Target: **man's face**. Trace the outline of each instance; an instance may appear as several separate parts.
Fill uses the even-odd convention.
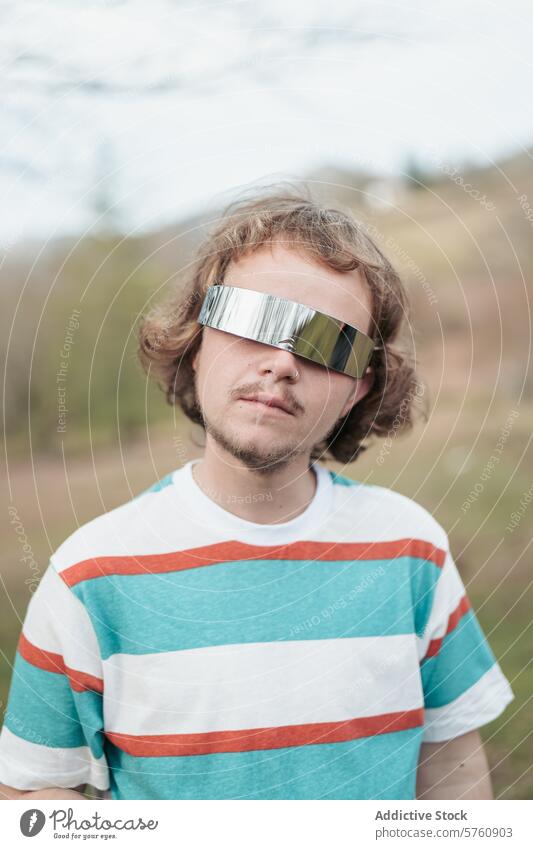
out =
[[[193,361],[197,399],[204,419],[208,444],[210,439],[249,468],[265,474],[286,465],[301,455],[309,455],[313,446],[329,434],[334,426],[370,389],[373,377],[370,370],[361,380],[333,371],[288,351],[204,326],[201,346]],[[369,334],[371,330],[371,303],[368,288],[359,271],[340,273],[319,264],[292,249],[276,243],[273,248],[265,247],[229,265],[224,280],[225,284],[289,298],[335,317]],[[290,412],[242,397],[260,393],[278,399],[290,408]]]

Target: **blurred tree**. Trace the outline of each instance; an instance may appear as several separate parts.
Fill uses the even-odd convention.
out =
[[[435,177],[430,170],[426,168],[415,154],[411,153],[407,157],[404,165],[401,171],[404,181],[409,189],[416,190],[423,190],[434,181]]]

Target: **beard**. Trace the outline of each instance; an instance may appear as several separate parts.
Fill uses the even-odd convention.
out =
[[[242,443],[232,432],[230,425],[225,429],[207,418],[199,402],[197,393],[195,392],[196,408],[200,415],[205,432],[211,437],[218,446],[240,462],[248,469],[260,475],[267,476],[288,466],[299,456],[308,453],[309,449],[300,442],[265,448],[261,448],[251,440]]]
[[[252,441],[243,443],[233,436],[230,430],[225,431],[206,419],[205,415],[202,414],[205,430],[217,444],[221,448],[243,464],[246,468],[259,474],[266,476],[285,468],[298,456],[307,453],[308,449],[298,444],[294,445],[273,446],[266,448],[261,448]]]

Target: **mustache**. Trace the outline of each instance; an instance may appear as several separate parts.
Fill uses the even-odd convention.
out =
[[[303,407],[294,396],[285,393],[281,394],[266,386],[258,384],[245,384],[231,391],[230,396],[232,400],[236,400],[243,395],[253,395],[261,392],[273,395],[280,398],[280,399],[284,405],[285,403],[292,413],[303,412]]]

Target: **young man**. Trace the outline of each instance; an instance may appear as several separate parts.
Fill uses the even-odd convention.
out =
[[[397,342],[407,309],[405,290],[393,268],[352,217],[299,197],[280,194],[245,202],[228,211],[201,249],[188,289],[178,302],[159,305],[140,325],[141,360],[175,404],[205,429],[205,450],[134,499],[79,528],[58,548],[29,606],[17,652],[8,710],[0,742],[0,777],[6,797],[65,798],[65,789],[90,784],[117,799],[350,799],[491,798],[489,771],[477,728],[499,716],[514,696],[481,630],[452,557],[446,532],[424,508],[402,494],[331,472],[319,460],[330,457],[345,464],[359,456],[372,433],[382,437],[410,427],[420,384]]]

